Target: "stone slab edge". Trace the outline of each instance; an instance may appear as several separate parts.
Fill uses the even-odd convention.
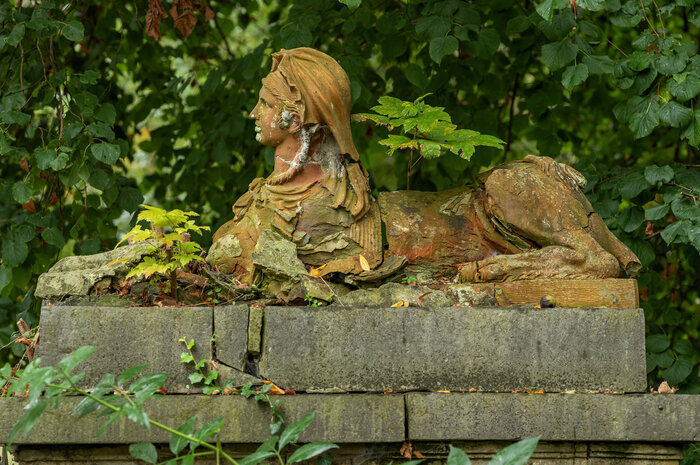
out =
[[[403,395],[306,395],[284,396],[281,411],[287,426],[315,411],[315,418],[308,429],[300,436],[300,442],[325,441],[340,443],[355,443],[370,442],[374,443],[403,442],[405,435],[405,408]],[[206,423],[222,417],[225,421],[220,436],[222,443],[262,443],[270,437],[269,428],[271,417],[269,406],[238,396],[169,395],[147,402],[146,410],[150,418],[176,429],[191,417],[196,414],[195,429],[201,428]],[[13,444],[126,444],[145,441],[160,443],[169,443],[170,434],[153,426],[149,432],[142,427],[124,419],[109,426],[105,433],[97,439],[96,432],[108,418],[92,415],[79,419],[70,414],[82,397],[69,397],[63,399],[57,410],[47,409],[27,437],[18,436]],[[28,401],[21,398],[0,398],[0,444],[5,443],[11,429],[24,413],[23,408]]]
[[[678,443],[700,441],[700,396],[685,395],[525,394],[463,393],[409,393],[405,394],[382,394],[300,395],[283,397],[282,412],[288,425],[311,412],[316,412],[315,419],[300,441],[329,441],[339,443],[382,443],[411,441],[509,441],[541,435],[541,441],[610,442],[669,442]],[[146,406],[150,417],[167,425],[177,427],[197,413],[196,429],[220,416],[226,419],[220,438],[223,443],[259,443],[269,438],[270,411],[268,407],[238,396],[168,396],[150,401]],[[169,441],[170,435],[154,427],[150,433],[125,419],[112,425],[102,437],[96,438],[95,433],[105,419],[92,415],[79,420],[69,414],[81,398],[66,398],[55,412],[49,408],[26,438],[18,437],[14,444],[126,444],[143,441],[164,443]],[[26,398],[0,398],[0,443],[4,443],[14,423],[22,416]]]
[[[692,442],[700,440],[700,395],[662,395],[640,394],[613,395],[599,394],[561,394],[453,393],[449,394],[431,393],[408,393],[406,397],[408,438],[415,441],[428,440],[511,440],[542,435],[542,440],[561,441],[601,441],[624,442],[637,441],[660,442]]]

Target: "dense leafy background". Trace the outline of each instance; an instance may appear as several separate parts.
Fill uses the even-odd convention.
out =
[[[700,212],[696,203],[700,190],[700,109],[695,109],[700,91],[700,58],[698,50],[700,7],[695,0],[578,0],[576,13],[567,0],[396,1],[382,0],[302,0],[294,2],[205,2],[216,14],[210,22],[196,11],[197,25],[185,41],[170,17],[160,23],[160,40],[145,35],[148,2],[41,2],[20,8],[15,0],[0,5],[0,214],[0,345],[10,341],[13,324],[19,316],[36,321],[38,304],[31,295],[37,276],[63,255],[96,253],[114,246],[120,231],[125,232],[143,200],[165,207],[199,211],[213,231],[231,216],[231,205],[254,177],[270,171],[273,153],[255,143],[253,125],[246,115],[255,103],[260,79],[269,69],[271,50],[311,45],[333,55],[352,78],[353,112],[367,112],[383,94],[411,101],[427,93],[426,104],[444,107],[456,125],[499,137],[507,143],[503,149],[479,147],[469,162],[449,154],[421,162],[412,174],[411,187],[426,190],[444,189],[470,182],[481,169],[534,152],[574,164],[590,179],[587,194],[613,231],[637,252],[646,267],[639,281],[647,323],[650,385],[665,379],[689,392],[700,392],[698,378]],[[376,141],[387,135],[364,122],[354,126],[355,139],[376,190],[405,188],[407,155],[399,152],[390,158]]]

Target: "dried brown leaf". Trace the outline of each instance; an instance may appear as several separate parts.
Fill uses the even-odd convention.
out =
[[[359,260],[361,268],[365,271],[369,271],[372,269],[371,268],[367,260],[363,255],[359,255]]]
[[[410,442],[404,442],[401,447],[399,453],[399,454],[405,458],[410,460],[412,457],[413,451],[413,447]]]
[[[162,5],[162,0],[148,0],[148,10],[146,14],[146,34],[152,37],[157,41],[162,35],[159,28],[160,23],[167,15]]]

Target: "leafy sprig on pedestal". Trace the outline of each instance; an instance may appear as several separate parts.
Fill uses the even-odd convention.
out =
[[[482,134],[476,131],[458,128],[452,121],[450,115],[444,111],[444,107],[434,107],[427,104],[423,100],[430,94],[426,94],[411,102],[388,96],[383,96],[378,99],[379,105],[371,108],[377,114],[365,113],[354,115],[355,119],[361,121],[369,121],[388,128],[390,132],[400,128],[400,134],[390,134],[387,138],[380,140],[379,144],[387,146],[389,155],[393,155],[396,150],[409,150],[408,177],[418,161],[423,158],[429,159],[441,156],[445,151],[449,151],[465,159],[469,160],[474,153],[476,146],[485,146],[499,148],[503,148],[504,142],[496,137]],[[418,160],[413,160],[414,152],[419,154]],[[411,184],[407,179],[407,186]]]

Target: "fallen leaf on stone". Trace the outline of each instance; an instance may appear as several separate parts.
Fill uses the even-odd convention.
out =
[[[313,267],[309,270],[309,274],[312,276],[319,277],[323,274],[321,272],[327,265],[327,263],[326,263],[317,268],[313,268]]]
[[[424,293],[419,296],[418,301],[418,305],[422,307],[422,301],[424,297],[430,294],[432,294],[432,291],[430,291],[425,293]]]
[[[533,394],[540,394],[545,393],[545,391],[544,389],[534,390],[525,389],[526,394],[527,393]]]
[[[434,392],[443,393],[450,393],[450,391],[448,390],[438,390]]]
[[[390,388],[388,388],[384,390],[384,394],[396,394],[398,393]]]
[[[675,393],[678,389],[677,387],[671,388],[667,381],[663,381],[658,388],[659,389],[655,391],[651,390],[653,394],[675,394]]]
[[[414,457],[418,459],[424,459],[425,457],[422,453],[418,451],[414,451],[413,454]]]
[[[478,389],[474,388],[470,388],[469,391],[470,392],[478,392]]]
[[[168,392],[165,388],[161,386],[156,391],[156,393],[163,394],[161,395],[166,395]]]
[[[265,380],[264,379],[263,384],[268,385],[266,384],[271,384],[271,381],[267,380]]]
[[[209,362],[210,366],[213,370],[217,370],[218,372],[219,368],[218,365],[215,360],[210,360]]]
[[[359,255],[359,260],[361,268],[365,271],[370,271],[371,269],[369,264],[367,260],[363,255]]]
[[[284,395],[286,394],[285,390],[284,390],[273,384],[272,384],[269,393],[275,395]]]
[[[401,447],[399,452],[401,456],[402,456],[407,459],[411,459],[413,452],[413,448],[410,442],[404,442]]]
[[[409,306],[409,302],[408,301],[404,301],[400,300],[399,301],[391,305],[392,309],[394,307],[407,307]]]

